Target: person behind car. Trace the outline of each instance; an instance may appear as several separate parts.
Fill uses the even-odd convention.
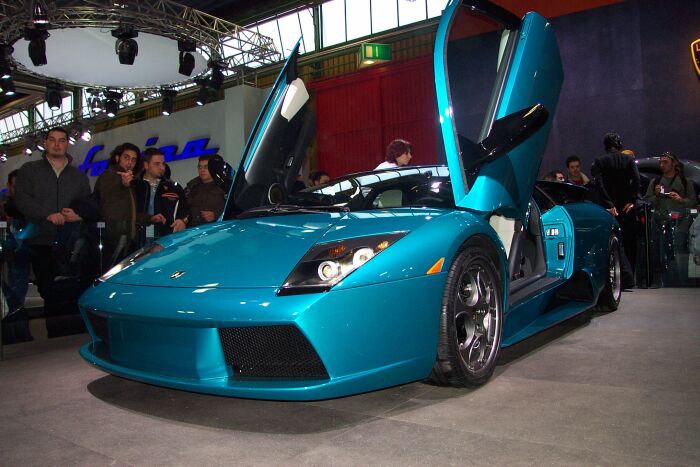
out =
[[[552,171],[548,173],[541,179],[547,181],[552,181],[565,182],[566,180],[564,175],[563,172],[559,171]]]
[[[693,184],[683,175],[683,166],[677,157],[668,151],[660,155],[659,164],[661,175],[653,180],[649,185],[644,198],[654,209],[651,225],[652,229],[652,244],[656,246],[653,252],[658,258],[662,272],[662,281],[664,285],[677,286],[687,285],[687,272],[688,236],[692,220],[687,210],[696,204],[696,196]]]
[[[143,162],[143,173],[133,181],[136,195],[137,212],[148,216],[149,222],[140,234],[141,243],[147,244],[159,237],[184,230],[189,213],[188,205],[183,188],[175,182],[164,177],[166,169],[163,152],[156,148],[149,148],[144,151],[142,158]]]
[[[610,132],[605,135],[603,141],[606,154],[596,159],[591,168],[591,175],[595,181],[594,189],[598,191],[601,202],[617,220],[620,226],[622,235],[621,243],[624,247],[624,256],[622,260],[622,270],[623,288],[634,288],[634,274],[636,262],[637,242],[637,223],[635,207],[640,181],[638,169],[633,158],[621,153],[623,148],[620,136],[616,133]],[[632,270],[626,270],[629,264]]]
[[[581,170],[581,161],[579,157],[575,155],[572,155],[565,160],[567,168],[568,176],[566,180],[570,183],[581,186],[589,186],[590,180]]]
[[[385,161],[378,165],[374,170],[379,170],[404,166],[408,165],[408,164],[412,158],[412,145],[410,142],[400,139],[395,139],[387,146]]]
[[[330,177],[328,173],[322,170],[311,172],[310,177],[311,186],[316,186],[325,184],[330,181]]]
[[[19,169],[15,191],[16,206],[35,230],[35,234],[25,240],[31,249],[31,260],[39,292],[44,301],[44,311],[48,336],[53,337],[72,333],[75,320],[70,317],[66,318],[66,308],[62,302],[65,295],[64,281],[57,280],[65,277],[68,265],[67,258],[71,243],[80,230],[82,217],[71,208],[74,202],[90,198],[90,187],[87,175],[72,165],[72,157],[67,153],[68,143],[68,133],[64,128],[54,127],[48,131],[44,144],[46,149],[39,160],[27,162]]]
[[[213,222],[222,214],[225,203],[226,193],[215,183],[213,178],[209,171],[208,165],[212,155],[201,155],[198,160],[198,176],[188,182],[185,191],[190,210],[190,214],[188,226],[194,226]]]
[[[134,190],[132,183],[134,176],[134,171],[140,155],[140,149],[132,143],[127,142],[118,146],[112,151],[108,167],[98,178],[93,189],[93,194],[99,204],[105,224],[103,255],[103,270],[106,270],[136,249],[138,226],[148,223],[148,217],[137,213]]]
[[[668,151],[660,155],[659,162],[659,167],[661,172],[661,176],[656,178],[649,184],[644,199],[650,203],[654,209],[668,213],[678,209],[694,207],[696,195],[693,184],[689,182],[683,174],[682,165],[678,158],[672,153]]]

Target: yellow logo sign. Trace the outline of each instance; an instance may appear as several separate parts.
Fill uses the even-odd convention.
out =
[[[693,59],[693,63],[696,71],[700,78],[700,38],[691,43],[691,54]]]

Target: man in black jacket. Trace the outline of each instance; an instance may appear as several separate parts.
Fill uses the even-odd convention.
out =
[[[77,234],[82,218],[69,206],[86,199],[90,196],[90,188],[87,176],[72,164],[72,157],[67,153],[68,135],[64,128],[51,128],[48,133],[45,142],[45,151],[40,160],[25,163],[20,169],[17,178],[15,193],[16,206],[25,217],[29,228],[34,230],[34,235],[28,237],[26,242],[31,248],[31,260],[39,291],[44,301],[47,329],[50,337],[63,334],[61,320],[57,317],[67,313],[59,303],[65,294],[55,281],[56,277],[66,272],[66,248],[70,248],[69,239]]]
[[[165,169],[164,155],[158,148],[149,148],[144,151],[142,158],[144,167],[143,173],[132,182],[135,188],[137,208],[137,212],[150,216],[150,223],[144,227],[141,236],[143,242],[148,243],[159,237],[185,229],[189,211],[188,205],[183,188],[175,182],[164,177]]]
[[[591,168],[591,174],[595,181],[595,185],[602,205],[615,217],[621,227],[624,252],[627,262],[623,257],[622,264],[622,283],[624,289],[634,287],[634,275],[636,260],[637,225],[635,207],[636,200],[639,192],[640,180],[639,173],[634,158],[622,153],[623,148],[620,136],[616,133],[607,133],[604,138],[605,155],[596,159]]]

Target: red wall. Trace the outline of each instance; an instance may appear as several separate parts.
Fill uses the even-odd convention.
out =
[[[310,86],[316,93],[317,129],[317,150],[319,169],[324,170],[334,177],[353,172],[371,170],[384,160],[386,145],[397,137],[410,141],[414,146],[412,164],[428,164],[436,162],[437,117],[431,55],[419,58],[368,69],[340,77],[313,82]]]

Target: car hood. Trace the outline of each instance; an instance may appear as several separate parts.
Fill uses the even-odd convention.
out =
[[[330,242],[350,238],[399,231],[412,231],[430,219],[450,211],[449,210],[410,208],[402,208],[393,210],[349,213],[329,213],[282,215],[232,221],[204,228],[200,232],[172,242],[162,250],[147,257],[110,278],[108,282],[141,286],[207,288],[236,288],[279,287],[309,249],[317,243]],[[167,236],[163,242],[166,246],[169,242]]]

